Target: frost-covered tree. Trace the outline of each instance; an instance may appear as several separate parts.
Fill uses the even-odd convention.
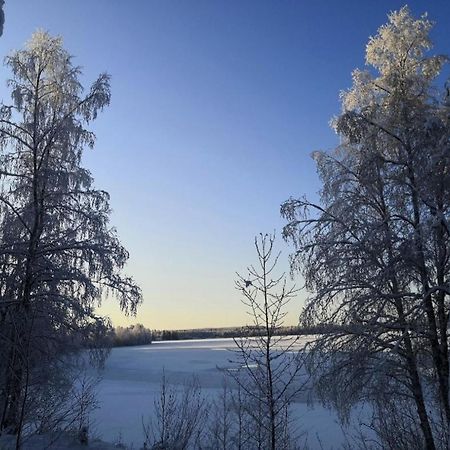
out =
[[[116,294],[124,312],[133,313],[141,300],[141,292],[132,279],[122,275],[121,271],[129,256],[118,240],[115,229],[109,225],[109,193],[95,188],[91,174],[81,164],[83,150],[94,145],[95,136],[86,127],[110,101],[109,75],[102,73],[86,93],[79,81],[81,70],[73,65],[71,57],[62,46],[62,40],[38,30],[24,48],[6,58],[6,64],[13,74],[8,84],[11,89],[12,104],[0,106],[0,351],[1,355],[0,404],[0,430],[19,434],[31,408],[30,399],[39,398],[51,374],[63,370],[69,356],[73,357],[80,348],[96,347],[95,342],[108,330],[108,322],[95,314],[95,308],[108,293]]]
[[[314,156],[323,185],[320,205],[304,199],[290,199],[282,205],[282,215],[288,220],[283,236],[296,247],[292,257],[292,269],[303,272],[308,289],[313,292],[301,316],[307,324],[325,323],[339,326],[316,342],[313,347],[315,368],[322,394],[345,414],[357,401],[366,400],[374,404],[374,418],[381,410],[403,412],[404,430],[414,428],[416,420],[422,435],[396,444],[396,448],[448,448],[450,422],[449,389],[448,326],[450,310],[450,104],[447,85],[439,90],[436,81],[448,57],[428,54],[432,46],[429,36],[432,23],[424,16],[416,20],[406,7],[389,15],[389,20],[367,44],[366,55],[367,71],[354,70],[352,89],[342,93],[343,111],[332,123],[342,143],[334,152],[316,152]],[[412,407],[400,409],[395,403],[400,399]],[[406,437],[396,425],[394,436]],[[401,422],[397,416],[392,424]]]
[[[114,329],[109,337],[110,342],[113,347],[118,346],[124,346],[147,345],[152,342],[152,332],[141,324],[134,324],[136,325],[131,325],[125,328],[119,326]]]

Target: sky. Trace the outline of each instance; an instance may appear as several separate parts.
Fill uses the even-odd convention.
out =
[[[240,326],[250,321],[234,285],[237,271],[246,276],[246,267],[257,260],[252,241],[257,233],[275,232],[281,256],[279,269],[289,272],[288,256],[293,249],[283,242],[280,235],[284,223],[279,214],[280,204],[291,196],[316,198],[321,187],[310,155],[313,150],[331,150],[339,141],[329,126],[330,119],[340,111],[339,92],[350,87],[352,69],[364,67],[364,50],[369,37],[387,20],[387,14],[405,4],[395,0],[290,1],[236,0],[131,0],[5,0],[5,29],[0,41],[0,56],[6,56],[12,49],[20,49],[37,28],[63,37],[65,47],[83,69],[82,83],[87,87],[103,71],[112,76],[112,103],[90,126],[98,138],[94,150],[86,150],[83,163],[93,174],[96,186],[111,193],[112,222],[131,257],[125,270],[142,288],[144,300],[136,317],[124,317],[114,298],[104,300],[99,312],[109,316],[116,326],[139,322],[152,329],[181,329],[205,327]],[[446,0],[408,2],[416,17],[427,11],[436,24],[432,34],[437,53],[450,53],[449,25],[450,3]],[[303,289],[288,307],[287,325],[295,325],[308,293]],[[3,66],[0,70],[0,100],[9,100],[6,82],[9,73]],[[291,282],[301,288],[303,279],[297,274]]]

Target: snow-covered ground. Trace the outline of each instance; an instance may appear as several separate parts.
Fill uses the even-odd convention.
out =
[[[99,388],[100,408],[93,413],[94,428],[99,437],[111,442],[116,441],[119,437],[125,443],[136,449],[142,447],[143,439],[142,419],[147,420],[152,413],[154,401],[158,396],[163,368],[169,383],[182,384],[194,374],[207,395],[216,395],[221,389],[224,375],[217,367],[228,367],[233,356],[229,350],[235,345],[232,339],[211,339],[206,340],[172,341],[156,342],[148,346],[114,348],[107,362]],[[293,405],[293,415],[301,430],[308,432],[308,441],[310,448],[337,449],[344,441],[342,431],[337,422],[336,415],[317,404],[312,409],[302,400]],[[322,447],[316,439],[319,435]],[[300,341],[299,346],[304,344]]]

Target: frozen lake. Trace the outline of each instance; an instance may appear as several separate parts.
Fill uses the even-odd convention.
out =
[[[113,349],[105,367],[99,387],[100,408],[93,413],[94,432],[107,441],[115,441],[120,436],[123,442],[138,449],[143,445],[142,418],[147,419],[152,413],[154,401],[159,395],[161,377],[164,369],[168,383],[181,384],[195,375],[207,396],[215,396],[221,389],[224,375],[217,367],[228,367],[234,354],[230,351],[235,345],[232,339],[212,339],[206,340],[172,341],[156,342],[148,346],[122,347]],[[324,449],[339,448],[343,440],[342,431],[336,420],[336,415],[316,404],[313,409],[300,399],[293,407],[293,416],[299,429],[308,432],[308,442],[311,449],[321,448],[317,439],[318,434]],[[298,348],[304,343],[300,342]]]

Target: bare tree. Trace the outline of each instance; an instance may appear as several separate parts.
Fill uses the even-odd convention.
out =
[[[252,417],[256,426],[254,436],[258,437],[257,448],[287,448],[287,443],[283,441],[288,425],[286,412],[290,403],[303,388],[305,383],[302,377],[302,354],[297,351],[298,337],[293,338],[279,335],[279,329],[283,326],[286,313],[285,309],[290,300],[295,296],[297,291],[294,286],[288,288],[285,274],[277,275],[275,273],[279,255],[274,255],[274,235],[261,235],[254,240],[258,259],[258,265],[248,267],[248,277],[238,276],[236,287],[243,295],[243,302],[249,309],[254,324],[246,329],[243,336],[236,339],[235,361],[241,370],[228,372],[235,380],[247,398],[248,406],[247,411]],[[259,336],[249,337],[256,332]]]
[[[235,433],[233,441],[234,443],[234,447],[238,450],[242,450],[246,448],[250,438],[249,434],[249,430],[248,421],[249,416],[247,412],[245,398],[245,393],[242,389],[240,384],[238,382],[236,389],[231,392],[232,398],[231,402],[232,408],[234,415],[236,427]]]
[[[197,448],[202,439],[204,432],[204,422],[206,418],[207,407],[206,402],[201,393],[201,389],[198,383],[195,379],[185,384],[180,390],[169,384],[164,371],[161,382],[160,397],[155,401],[154,408],[156,417],[143,424],[145,437],[144,448],[150,448],[156,450],[185,450],[193,448]]]
[[[236,431],[235,427],[236,423],[239,424],[239,420],[235,421],[238,416],[235,417],[235,412],[233,406],[233,399],[230,387],[227,382],[226,378],[223,379],[222,391],[220,395],[212,400],[209,409],[210,414],[209,435],[208,439],[210,448],[220,450],[225,450],[238,447],[235,445],[239,439],[239,435],[235,440],[235,433],[239,434],[240,427]]]
[[[234,385],[229,383],[230,379],[228,376],[224,376],[221,394],[212,399],[208,407],[208,437],[202,448],[207,449],[232,449],[241,450],[253,448],[262,448],[268,442],[264,438],[268,433],[263,433],[262,426],[255,427],[256,424],[250,412],[254,409],[252,401],[238,383]]]
[[[346,416],[353,405],[362,400],[372,403],[375,415],[402,413],[394,403],[404,401],[410,406],[403,410],[405,417],[384,421],[392,433],[402,433],[399,423],[408,424],[403,437],[398,437],[398,445],[413,428],[422,430],[419,445],[428,449],[447,448],[450,419],[448,340],[450,256],[450,164],[449,141],[450,135],[448,95],[433,84],[448,57],[425,55],[432,46],[429,35],[432,24],[425,17],[415,20],[406,7],[389,15],[389,21],[366,46],[366,62],[373,67],[373,72],[356,70],[353,74],[353,88],[342,94],[343,112],[332,122],[341,139],[341,145],[332,153],[316,152],[314,156],[323,185],[320,204],[303,199],[290,199],[282,205],[282,214],[289,222],[284,229],[284,237],[296,246],[291,260],[293,271],[301,270],[312,294],[302,315],[305,325],[326,324],[330,331],[312,344],[311,370],[316,374],[320,392]],[[411,410],[418,427],[405,416]]]
[[[110,101],[109,75],[102,73],[85,95],[79,79],[80,69],[72,64],[72,57],[63,49],[61,39],[52,37],[44,32],[36,32],[23,50],[17,51],[5,59],[12,73],[10,83],[12,104],[0,106],[0,318],[0,349],[2,361],[0,387],[0,432],[16,433],[19,448],[21,431],[27,416],[26,406],[32,389],[36,396],[47,384],[38,382],[48,367],[63,366],[66,356],[70,358],[82,348],[91,348],[97,356],[95,343],[109,330],[109,322],[95,314],[95,308],[108,292],[116,294],[124,311],[133,313],[141,300],[141,292],[132,279],[122,275],[121,271],[128,258],[128,252],[121,246],[114,229],[109,226],[109,194],[93,187],[92,175],[80,165],[83,149],[94,146],[95,136],[86,127]]]

